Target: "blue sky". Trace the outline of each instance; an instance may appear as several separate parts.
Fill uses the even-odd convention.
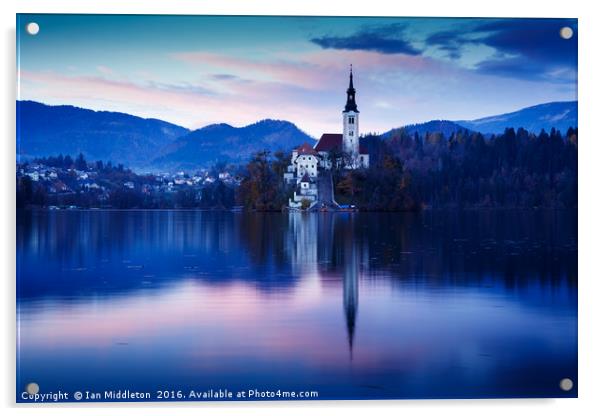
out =
[[[121,111],[141,116],[158,118],[192,128],[219,122],[240,126],[265,118],[287,119],[314,136],[340,130],[349,65],[353,64],[361,131],[386,131],[392,127],[434,119],[471,119],[509,111],[545,102],[577,99],[577,19],[372,18],[87,15],[26,15],[18,16],[19,98],[54,104],[70,104],[100,110]],[[25,33],[25,25],[32,20],[40,24],[40,31],[35,37]],[[571,27],[575,34],[571,40],[562,39],[559,32],[565,26]]]

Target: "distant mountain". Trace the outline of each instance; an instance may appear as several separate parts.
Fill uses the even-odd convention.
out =
[[[488,134],[496,134],[503,133],[506,128],[512,127],[516,129],[520,127],[537,134],[543,129],[549,132],[553,127],[564,133],[570,127],[577,127],[577,101],[568,102],[554,102],[542,104],[522,109],[514,112],[472,120],[452,121],[448,120],[432,120],[427,122],[409,125],[393,129],[383,134],[382,137],[390,137],[396,130],[403,129],[410,135],[417,133],[421,135],[428,133],[441,133],[447,137],[454,133],[466,130]]]
[[[570,127],[577,127],[578,113],[578,105],[577,101],[570,101],[566,102],[554,102],[542,104],[522,109],[514,112],[468,121],[456,121],[456,123],[474,131],[478,131],[484,134],[503,133],[504,129],[510,127],[517,128],[522,127],[527,130],[534,133],[538,133],[543,129],[549,132],[553,127],[564,133]]]
[[[457,132],[471,130],[455,122],[447,120],[433,120],[427,122],[416,124],[408,125],[401,127],[408,135],[412,136],[416,133],[423,137],[426,133],[441,133],[447,137]],[[395,128],[383,134],[383,137],[389,137],[396,131],[401,128]]]
[[[253,153],[265,149],[272,151],[281,150],[288,151],[306,141],[313,144],[315,140],[288,121],[266,119],[247,126],[238,128],[227,124],[213,124],[189,133],[162,149],[159,156],[152,161],[153,166],[165,169],[193,169],[203,165],[207,166],[216,162],[246,162]]]
[[[81,152],[90,160],[108,160],[131,167],[140,167],[156,156],[158,151],[179,137],[188,133],[188,129],[156,119],[146,119],[123,113],[103,111],[96,111],[65,105],[51,106],[31,101],[17,101],[17,151],[20,157],[27,158],[62,154],[74,156]]]
[[[214,124],[194,131],[156,119],[146,119],[118,112],[96,111],[66,105],[51,106],[31,101],[17,101],[17,151],[21,158],[41,157],[61,154],[75,156],[81,152],[90,160],[101,160],[124,164],[135,169],[195,169],[218,162],[245,163],[253,153],[264,149],[272,151],[281,150],[288,151],[304,142],[315,143],[314,139],[288,121],[267,119],[239,128],[226,124]],[[485,134],[502,133],[506,127],[522,127],[537,134],[542,128],[548,131],[553,127],[564,132],[570,127],[577,127],[577,101],[547,103],[523,109],[515,112],[468,121],[435,120],[401,127],[410,135],[440,132],[448,137],[453,133],[467,129]],[[396,129],[383,133],[383,137],[390,137]]]

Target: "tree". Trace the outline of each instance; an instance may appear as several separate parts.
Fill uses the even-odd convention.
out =
[[[240,186],[239,193],[239,199],[245,207],[257,210],[272,210],[276,209],[274,202],[276,198],[280,180],[274,173],[269,159],[270,151],[263,151],[255,154],[249,163],[247,164],[245,176]]]
[[[178,208],[193,208],[197,206],[196,190],[192,189],[182,189],[177,191],[175,198],[175,203]]]
[[[82,171],[86,170],[87,168],[87,163],[82,153],[79,153],[79,154],[75,162],[75,169]]]
[[[311,201],[305,198],[304,197],[301,201],[301,209],[306,210],[311,206]]]
[[[33,184],[31,178],[26,175],[21,177],[18,181],[17,190],[17,198],[16,196],[17,207],[20,208],[24,207],[32,202],[33,192]]]
[[[342,180],[337,183],[336,188],[339,193],[343,195],[348,197],[350,202],[355,202],[356,193],[357,194],[361,191],[359,175],[355,171],[349,170],[342,176]]]
[[[64,158],[62,166],[67,169],[73,167],[73,163],[74,163],[72,158],[70,158],[72,157],[68,155]]]

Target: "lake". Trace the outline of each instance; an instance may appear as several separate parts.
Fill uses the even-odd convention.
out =
[[[318,391],[318,399],[407,398],[577,397],[577,211],[428,211],[419,213],[246,213],[183,211],[91,211],[19,211],[17,221],[17,312],[18,322],[17,401],[27,382],[38,382],[41,392],[127,390],[150,392],[155,399],[156,391],[258,390]],[[562,378],[571,378],[576,386],[567,393],[558,387]]]

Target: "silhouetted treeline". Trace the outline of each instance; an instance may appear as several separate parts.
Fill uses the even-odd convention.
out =
[[[335,198],[340,204],[352,204],[364,210],[406,211],[422,209],[426,207],[445,208],[477,207],[522,208],[571,208],[577,206],[577,129],[570,129],[563,135],[554,129],[549,133],[542,131],[538,136],[521,129],[506,129],[503,134],[486,137],[479,133],[464,131],[446,137],[439,133],[409,135],[403,130],[395,131],[386,138],[372,134],[362,138],[362,144],[370,154],[370,168],[351,171],[341,167],[333,170]],[[287,204],[293,190],[285,185],[282,176],[289,162],[289,155],[278,153],[272,156],[266,151],[254,156],[247,166],[245,177],[237,194],[240,203],[248,208],[262,210],[280,209]]]
[[[446,138],[439,133],[409,136],[403,130],[395,131],[389,140],[374,136],[363,137],[363,144],[370,150],[370,170],[342,171],[335,175],[337,200],[353,203],[362,209],[375,210],[412,210],[424,207],[523,207],[569,208],[577,206],[577,129],[569,129],[565,135],[554,129],[549,133],[544,131],[536,135],[520,129],[507,129],[503,134],[486,137],[479,133],[463,131]]]
[[[286,185],[283,179],[283,175],[290,162],[290,156],[282,152],[275,152],[273,157],[269,151],[263,151],[255,154],[249,162],[246,167],[243,174],[243,179],[237,191],[237,201],[246,208],[263,211],[281,210],[283,207],[288,205],[288,198],[292,196],[293,188]]]

